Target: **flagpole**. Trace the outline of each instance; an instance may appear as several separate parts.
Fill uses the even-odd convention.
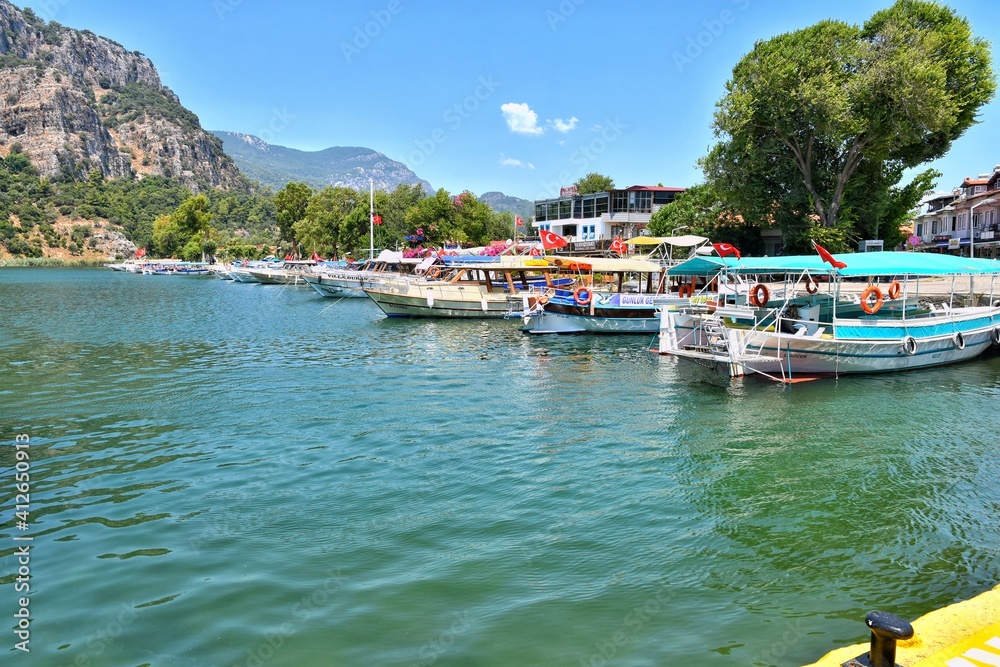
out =
[[[373,182],[373,178],[370,178],[370,259],[374,260],[374,205]]]

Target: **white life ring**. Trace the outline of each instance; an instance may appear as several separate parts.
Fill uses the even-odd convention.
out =
[[[953,337],[952,341],[955,348],[959,350],[963,350],[966,344],[964,336],[961,332],[957,332]]]
[[[902,342],[903,351],[909,356],[913,356],[917,350],[917,343],[915,339],[911,336],[906,336]]]

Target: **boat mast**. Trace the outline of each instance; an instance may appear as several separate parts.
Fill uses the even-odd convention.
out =
[[[374,204],[373,183],[373,179],[370,177],[370,259],[374,259]]]

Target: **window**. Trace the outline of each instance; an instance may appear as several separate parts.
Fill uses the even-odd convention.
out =
[[[622,191],[615,191],[613,197],[613,201],[612,212],[628,212],[629,201],[628,198],[629,193]]]
[[[572,200],[564,200],[559,202],[559,219],[570,219],[572,216]]]
[[[535,209],[535,215],[536,221],[543,221],[547,220],[546,211],[546,204],[536,204]]]
[[[923,223],[917,223],[915,233],[916,236],[921,237],[923,236],[923,230],[924,226]]]
[[[986,186],[984,185],[976,185],[973,192],[974,194],[978,194],[986,191]]]
[[[580,240],[588,241],[589,240],[596,240],[596,225],[582,225],[581,228],[581,235]]]
[[[956,228],[959,230],[965,230],[965,221],[964,216],[957,216],[958,223]],[[957,219],[954,215],[952,218],[953,221]]]
[[[597,217],[609,213],[609,197],[607,194],[603,194],[595,199],[595,217]]]
[[[939,221],[935,220],[936,221],[932,221],[931,232],[933,234],[937,234],[939,230]]]
[[[595,217],[595,198],[586,198],[583,202],[583,214],[582,218],[586,219]]]

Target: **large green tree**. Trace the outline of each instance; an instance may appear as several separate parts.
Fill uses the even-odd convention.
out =
[[[720,141],[702,162],[708,180],[746,217],[798,230],[800,239],[809,236],[808,229],[837,228],[863,234],[852,227],[896,189],[903,171],[942,156],[956,139],[975,123],[978,110],[993,98],[996,87],[988,42],[973,35],[968,21],[946,6],[922,0],[901,0],[860,26],[830,20],[759,43],[737,64],[715,115],[714,129]],[[886,221],[868,220],[862,224],[887,233]]]
[[[612,178],[595,172],[593,172],[577,180],[574,184],[579,194],[587,194],[603,192],[614,189],[615,185]]]
[[[356,208],[361,200],[359,192],[348,187],[327,187],[311,197],[307,205],[304,218],[294,223],[293,230],[296,238],[308,254],[314,252],[324,256],[339,256],[338,240],[343,225],[349,213]],[[367,205],[367,196],[364,203]]]
[[[200,194],[186,198],[171,215],[158,218],[154,224],[152,238],[156,255],[167,257],[179,255],[189,261],[201,259],[203,254],[205,242],[210,241],[212,214],[208,211],[210,204],[206,195]]]
[[[309,202],[313,195],[311,188],[306,183],[289,183],[275,195],[276,218],[279,229],[279,241],[295,243],[294,225],[305,218]]]

